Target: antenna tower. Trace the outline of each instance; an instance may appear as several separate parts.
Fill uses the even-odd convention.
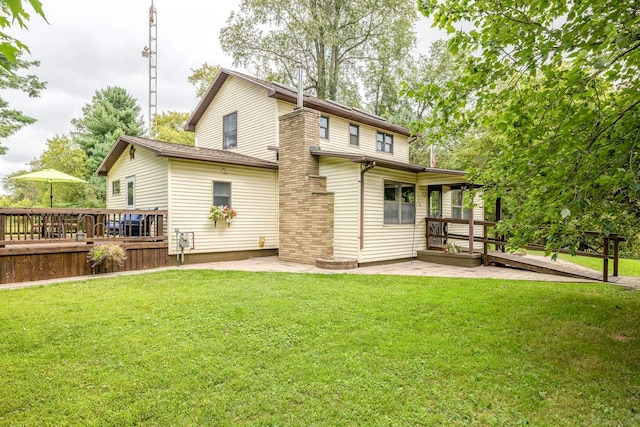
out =
[[[147,47],[146,45],[141,55],[145,58],[148,58],[149,66],[149,96],[148,109],[149,133],[151,133],[153,124],[153,118],[157,113],[157,11],[155,8],[152,0],[149,10],[149,41]]]

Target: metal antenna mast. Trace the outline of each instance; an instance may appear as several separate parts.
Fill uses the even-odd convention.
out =
[[[151,133],[153,124],[154,123],[153,119],[157,112],[157,13],[152,0],[149,10],[149,44],[143,49],[142,56],[149,59],[149,101],[148,105],[149,109],[148,115],[149,125],[149,133]]]

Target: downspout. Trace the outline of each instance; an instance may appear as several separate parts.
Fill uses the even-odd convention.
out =
[[[364,183],[364,177],[365,173],[372,169],[376,166],[376,162],[368,162],[362,165],[360,173],[360,203],[359,226],[360,229],[359,232],[360,250],[362,250],[364,246],[364,192],[365,188]]]

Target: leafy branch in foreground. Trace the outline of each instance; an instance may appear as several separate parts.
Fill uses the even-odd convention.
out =
[[[438,129],[433,137],[442,140],[466,132],[469,152],[479,153],[477,159],[467,159],[472,178],[484,184],[489,201],[499,196],[509,199],[509,216],[500,227],[513,234],[520,243],[543,241],[549,249],[574,245],[580,231],[587,228],[630,235],[640,233],[640,191],[638,149],[640,134],[640,95],[636,82],[640,61],[640,4],[630,0],[608,3],[591,0],[579,2],[536,0],[524,3],[512,0],[476,2],[421,0],[418,7],[451,35],[448,47],[451,53],[468,53],[459,77],[443,88],[428,87],[423,91],[434,105],[434,114],[421,125],[423,129]],[[471,30],[458,30],[465,21],[470,23]]]

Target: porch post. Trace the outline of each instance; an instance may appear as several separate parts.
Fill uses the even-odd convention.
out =
[[[474,218],[473,199],[471,202],[471,207],[468,209],[469,227],[468,253],[472,255],[474,248]],[[470,185],[470,190],[473,190],[473,185]]]

